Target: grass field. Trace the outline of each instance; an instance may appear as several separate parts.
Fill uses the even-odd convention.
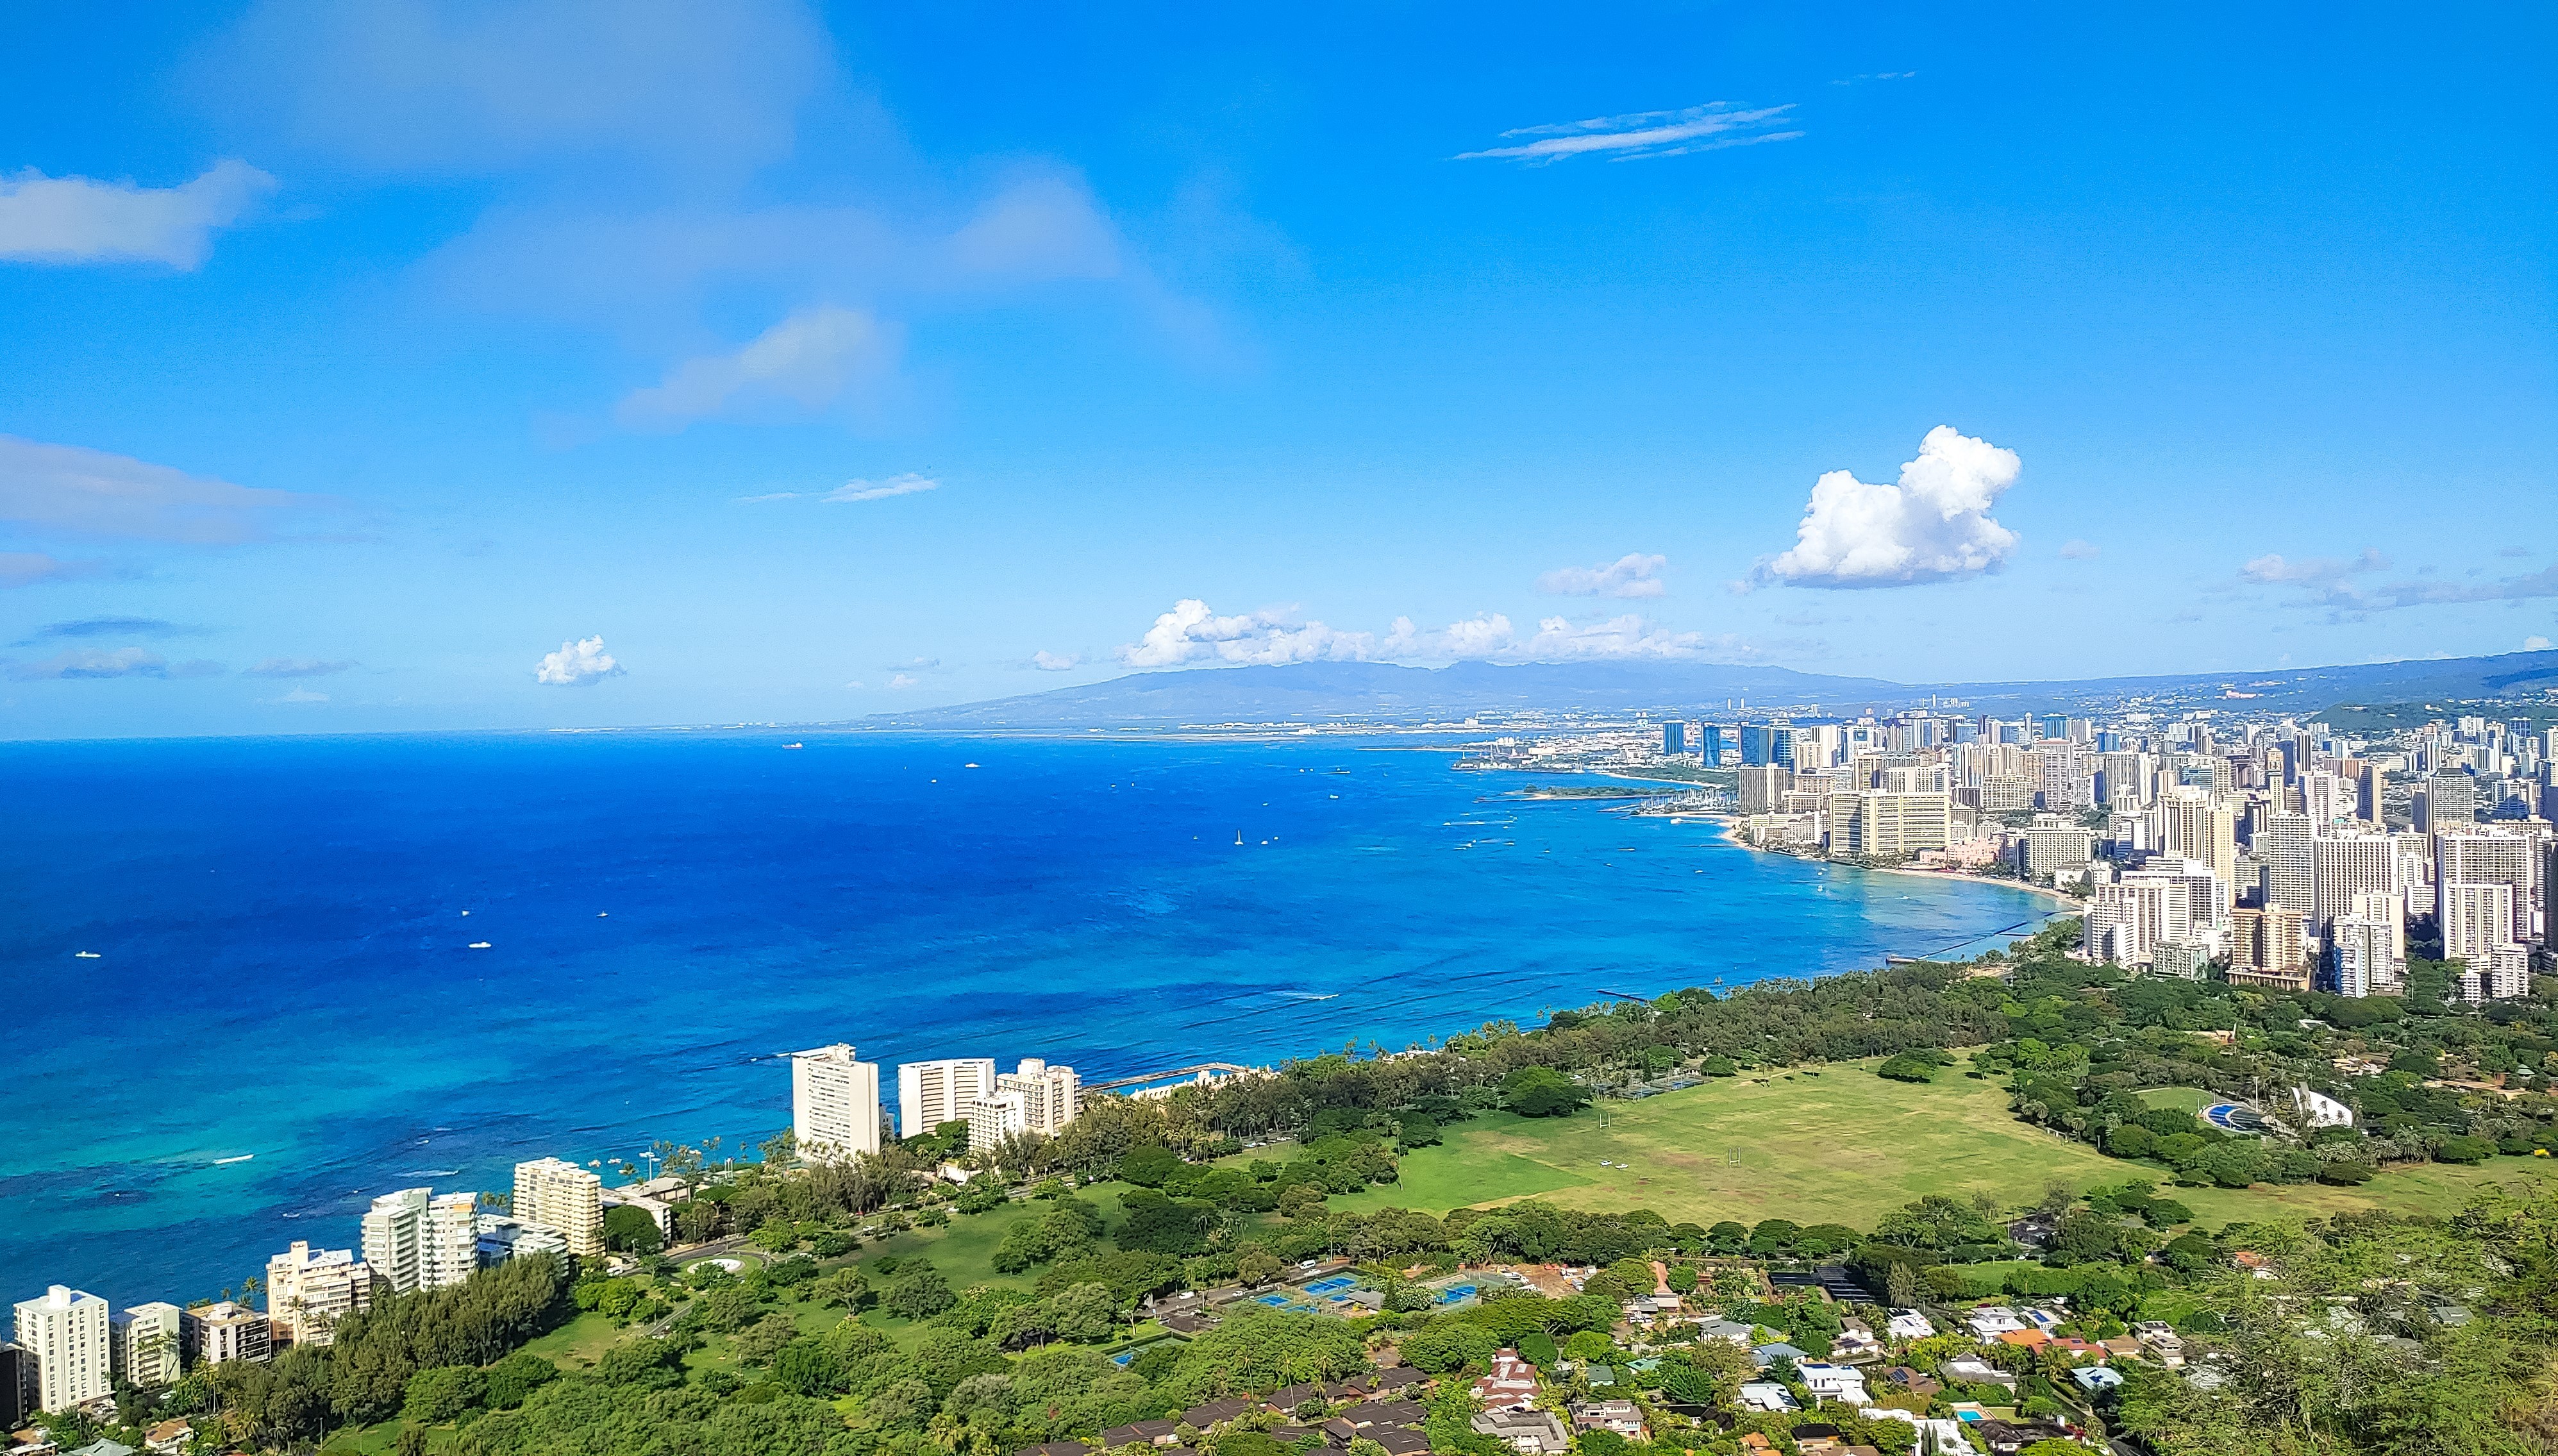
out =
[[[1444,1144],[1417,1150],[1402,1159],[1400,1183],[1333,1201],[1354,1211],[1403,1206],[1433,1213],[1534,1197],[1566,1207],[1603,1211],[1648,1208],[1674,1222],[1757,1221],[1775,1217],[1871,1229],[1883,1215],[1923,1195],[1985,1192],[2009,1205],[2031,1202],[2055,1178],[2079,1189],[2141,1177],[2170,1182],[2165,1170],[2119,1160],[2015,1120],[1998,1086],[1947,1074],[1931,1086],[1888,1082],[1857,1066],[1838,1066],[1816,1077],[1727,1080],[1634,1102],[1604,1102],[1571,1118],[1533,1119],[1495,1112],[1447,1128]],[[2437,1164],[2386,1172],[2359,1188],[2303,1185],[2232,1190],[2182,1187],[2174,1192],[2204,1224],[2306,1218],[2361,1208],[2447,1215],[2489,1184],[2558,1182],[2558,1159],[2497,1158],[2476,1169]],[[2158,1096],[2200,1098],[2192,1089],[2168,1089]]]
[[[1950,1074],[1931,1086],[1885,1081],[1857,1066],[1837,1066],[1816,1077],[1726,1080],[1634,1102],[1606,1102],[1570,1118],[1528,1119],[1496,1112],[1448,1128],[1444,1145],[1417,1150],[1402,1161],[1400,1183],[1340,1201],[1352,1208],[1411,1207],[1437,1212],[1536,1195],[1559,1205],[1594,1210],[1649,1208],[1674,1222],[1787,1218],[1799,1223],[1838,1222],[1869,1229],[1882,1215],[1925,1194],[1987,1192],[2006,1201],[2028,1201],[2053,1177],[2080,1187],[2131,1176],[2131,1170],[2085,1146],[2032,1129],[2009,1115],[2005,1091]]]
[[[2214,1094],[2199,1089],[2177,1087],[2146,1090],[2136,1094],[2150,1108],[2169,1108],[2197,1112],[2216,1099]]]

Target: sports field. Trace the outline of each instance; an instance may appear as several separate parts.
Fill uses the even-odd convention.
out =
[[[2010,1206],[2031,1203],[2056,1178],[2078,1190],[2138,1178],[2169,1184],[2166,1169],[2104,1157],[2084,1144],[2046,1133],[2013,1118],[2001,1088],[1947,1071],[1932,1086],[1890,1082],[1857,1065],[1770,1080],[1732,1079],[1633,1102],[1605,1102],[1571,1117],[1538,1120],[1492,1112],[1446,1129],[1443,1144],[1416,1150],[1401,1161],[1401,1183],[1335,1200],[1334,1206],[1362,1211],[1391,1206],[1439,1213],[1535,1197],[1558,1205],[1595,1210],[1651,1209],[1673,1222],[1786,1218],[1800,1224],[1835,1222],[1869,1231],[1884,1214],[1924,1195],[1984,1192]],[[2481,1188],[2500,1183],[2547,1184],[2558,1179],[2558,1159],[2497,1158],[2476,1168],[2437,1164],[2386,1172],[2362,1187],[2179,1188],[2173,1193],[2204,1223],[2296,1219],[2370,1208],[2441,1215],[2455,1211]]]

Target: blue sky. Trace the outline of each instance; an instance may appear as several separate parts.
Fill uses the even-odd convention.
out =
[[[2517,651],[2558,635],[2558,209],[2544,8],[2187,7],[2111,16],[2045,6],[1621,6],[1603,24],[1541,7],[804,7],[792,4],[289,4],[0,13],[0,737],[833,719],[1089,681],[1140,666],[1330,658],[1698,656],[1918,680],[2186,670]]]

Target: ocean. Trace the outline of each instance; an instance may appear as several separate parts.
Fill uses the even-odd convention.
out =
[[[746,1149],[789,1123],[787,1050],[844,1040],[881,1064],[942,1056],[1045,1057],[1096,1081],[1212,1060],[1250,1063],[1344,1048],[1389,1048],[1605,997],[1872,967],[1887,953],[1936,953],[2044,920],[2047,907],[2022,891],[1812,866],[1728,845],[1712,822],[1626,818],[1590,802],[1504,801],[1534,775],[1466,773],[1409,739],[1217,742],[975,739],[707,731],[11,744],[0,752],[0,1302],[67,1282],[122,1304],[234,1289],[292,1239],[349,1247],[367,1199],[400,1186],[503,1190],[515,1161],[551,1154],[614,1165],[660,1138]]]

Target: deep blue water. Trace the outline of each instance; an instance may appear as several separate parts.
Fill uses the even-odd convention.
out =
[[[675,733],[0,744],[0,1302],[64,1281],[124,1302],[200,1297],[236,1283],[295,1237],[346,1247],[367,1197],[394,1187],[503,1188],[521,1157],[624,1158],[659,1137],[751,1145],[789,1121],[787,1070],[772,1054],[840,1039],[882,1063],[943,1055],[1044,1056],[1098,1080],[1211,1058],[1241,1061],[1420,1039],[1602,996],[1872,966],[1884,952],[1931,952],[2041,915],[2023,892],[1820,868],[1729,846],[1711,824],[1622,819],[1586,802],[1488,803],[1523,778],[1453,772],[1448,755],[1339,741],[1211,745],[813,736]]]

